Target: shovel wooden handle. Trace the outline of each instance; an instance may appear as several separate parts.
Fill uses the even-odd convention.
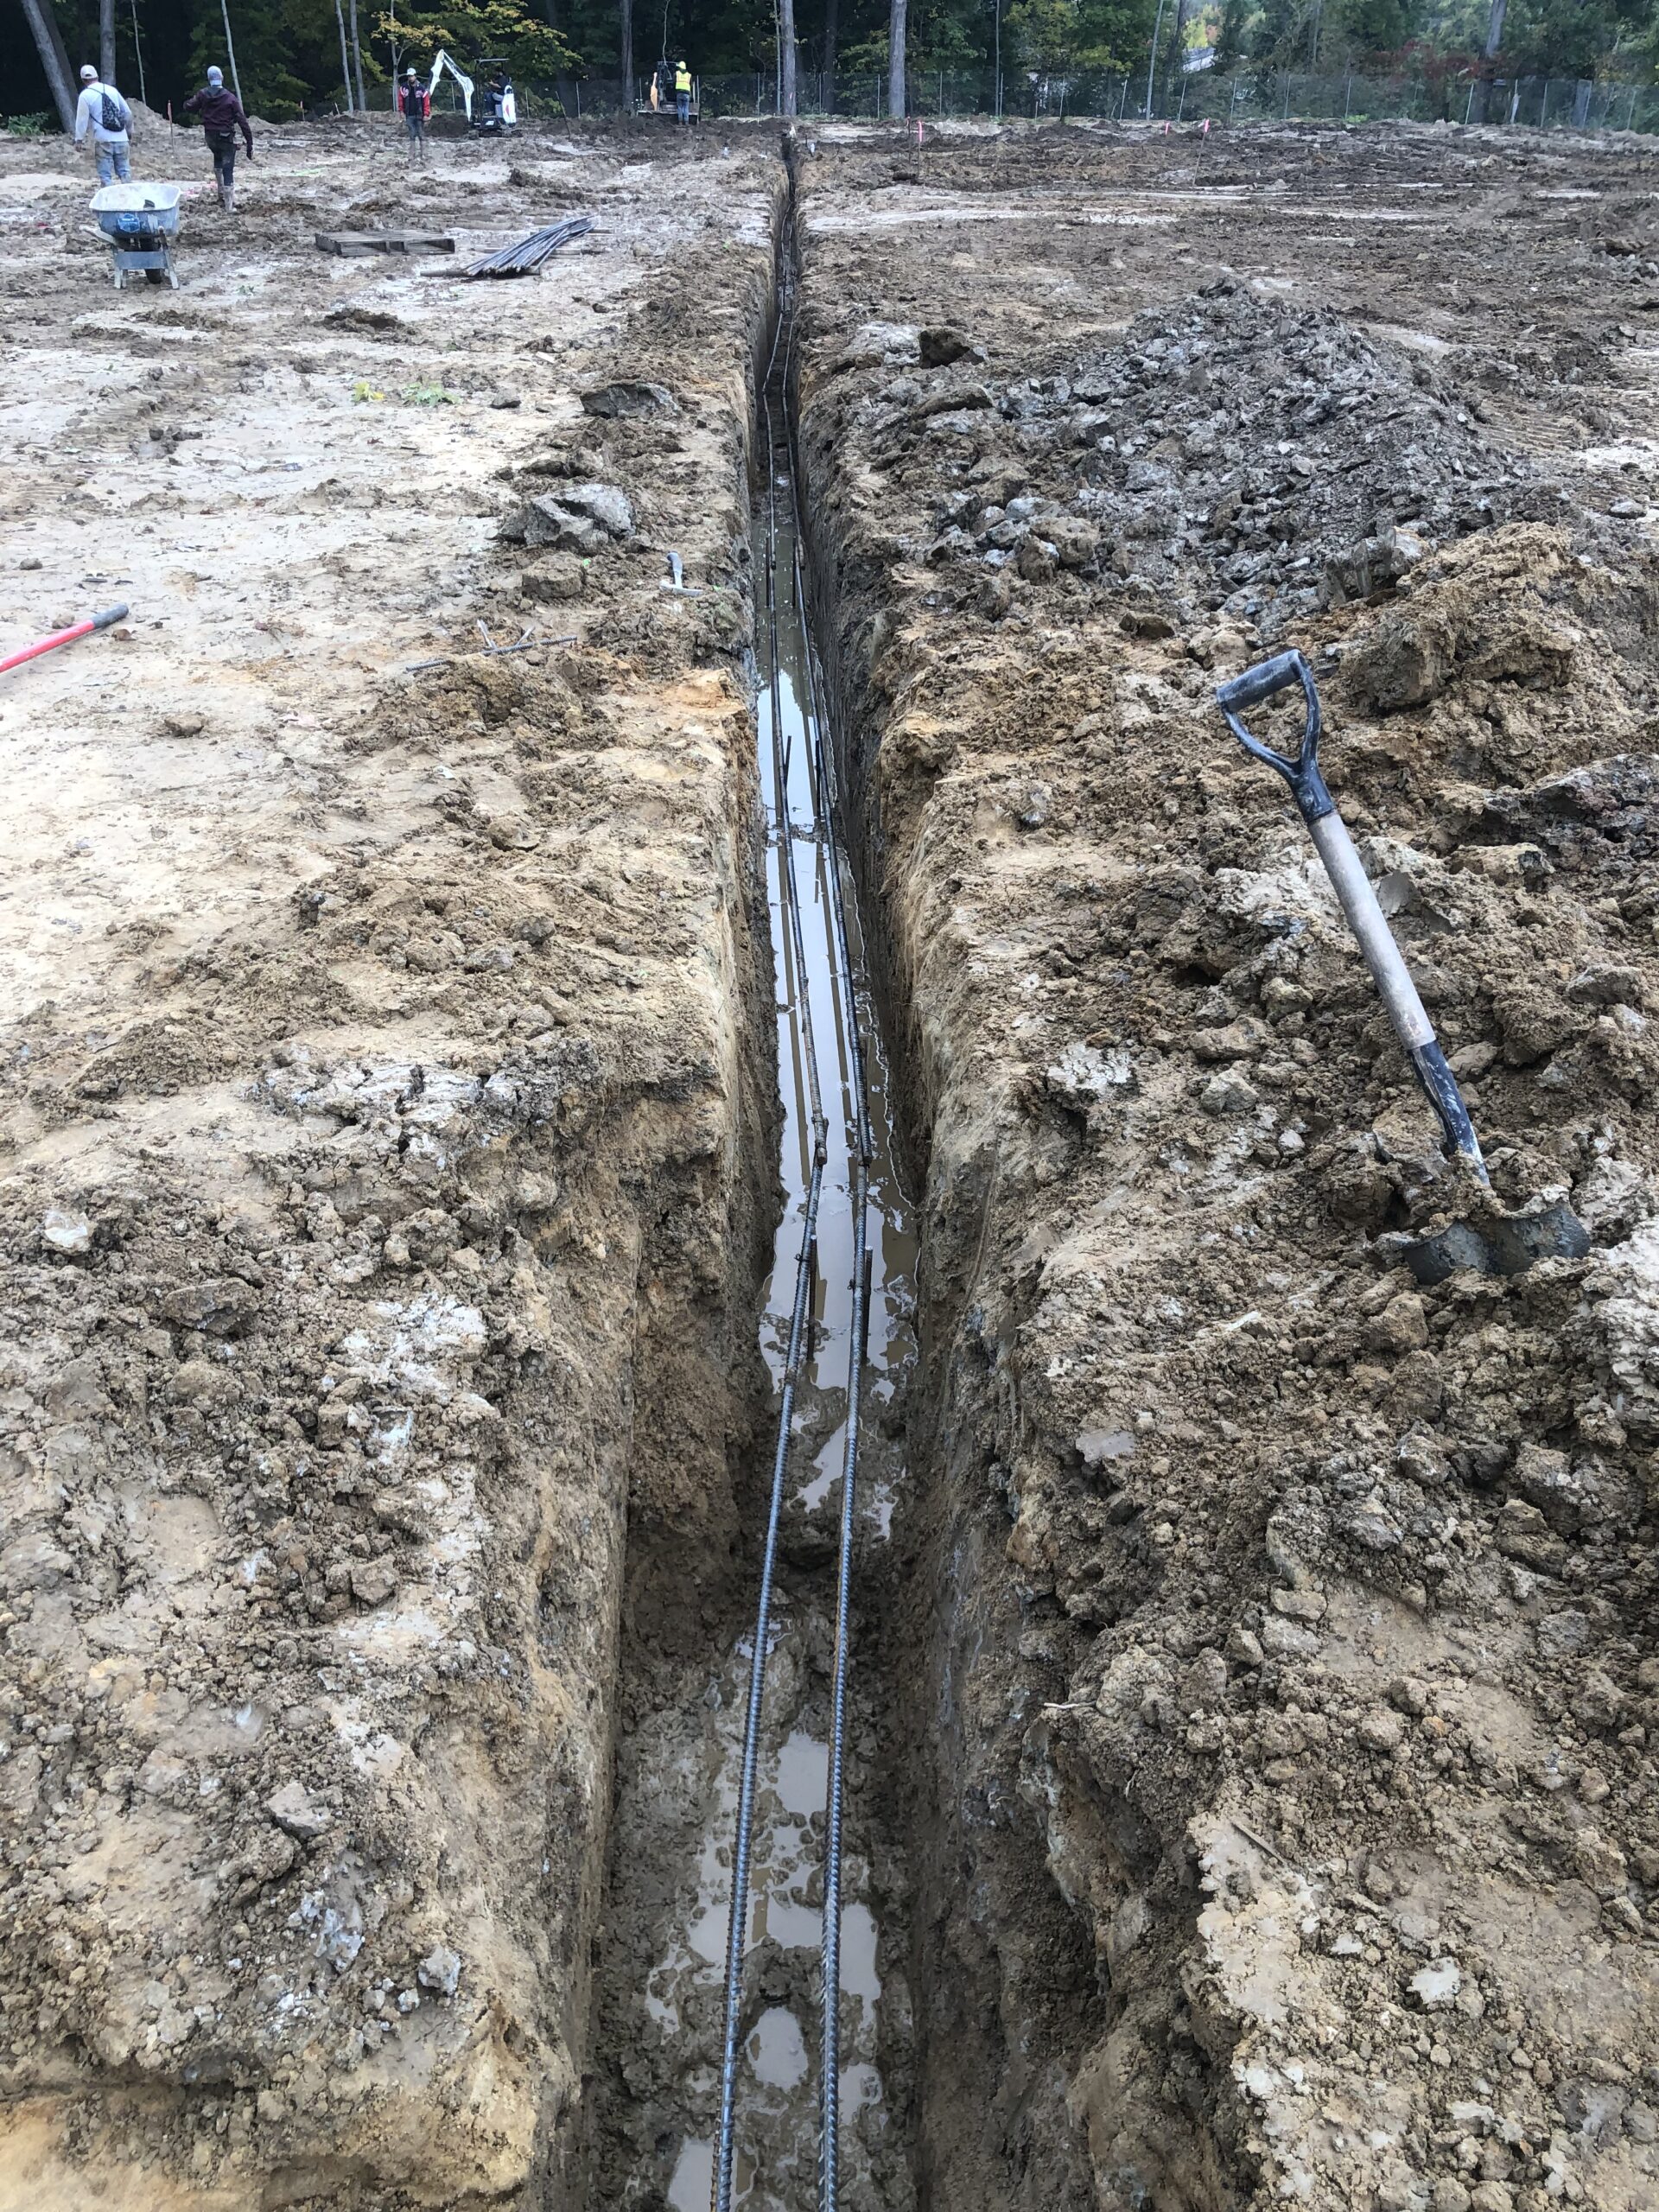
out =
[[[1217,696],[1230,730],[1249,754],[1281,775],[1289,785],[1344,912],[1393,1024],[1452,1145],[1484,1182],[1488,1179],[1475,1130],[1425,1008],[1348,831],[1319,772],[1316,755],[1321,727],[1320,707],[1313,676],[1302,654],[1294,648],[1252,668],[1217,688]],[[1302,741],[1295,760],[1279,753],[1253,734],[1242,721],[1243,709],[1271,697],[1299,683],[1307,708]]]

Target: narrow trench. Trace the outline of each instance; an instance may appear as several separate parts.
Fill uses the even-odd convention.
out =
[[[785,217],[776,265],[776,337],[760,380],[750,533],[757,621],[754,687],[777,1031],[782,1202],[760,1314],[760,1349],[772,1396],[735,1485],[743,1532],[741,1573],[706,1657],[626,1681],[607,1897],[595,1961],[600,2033],[593,2068],[594,2203],[703,2212],[715,2195],[724,2041],[727,1951],[763,1539],[814,1158],[813,1060],[825,1134],[807,1332],[793,1397],[765,1666],[736,2066],[730,2202],[770,2212],[803,2212],[819,2202],[823,1896],[843,1470],[849,1420],[857,1418],[840,1924],[838,2200],[853,2212],[909,2212],[911,2077],[903,1850],[884,1820],[891,1694],[870,1648],[895,1576],[892,1529],[906,1490],[901,1413],[915,1354],[916,1243],[896,1127],[897,1090],[869,983],[857,887],[842,842],[827,688],[812,630],[791,429],[794,296],[791,220]],[[868,1119],[869,1296],[861,1407],[849,1406],[849,1354],[855,1331],[860,1071]]]

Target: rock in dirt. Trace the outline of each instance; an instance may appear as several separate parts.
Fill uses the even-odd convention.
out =
[[[1128,1052],[1119,1046],[1106,1052],[1083,1042],[1073,1042],[1045,1071],[1045,1084],[1051,1097],[1071,1110],[1086,1114],[1112,1096],[1131,1088],[1135,1078]]]
[[[92,1242],[92,1226],[85,1214],[54,1206],[47,1210],[41,1224],[41,1235],[42,1243],[49,1249],[67,1257],[82,1257],[90,1252]]]
[[[918,342],[920,361],[924,366],[945,366],[964,359],[983,361],[987,357],[984,349],[962,331],[948,326],[932,326],[921,328]]]
[[[590,482],[563,486],[557,493],[537,494],[502,521],[501,537],[532,548],[550,546],[589,555],[632,537],[634,531],[633,508],[624,491],[613,484]]]
[[[461,1961],[453,1950],[441,1945],[436,1947],[422,1960],[417,1968],[417,1979],[421,1986],[445,1997],[453,1997],[457,1992],[461,1968]]]
[[[312,1807],[303,1785],[295,1779],[281,1785],[265,1802],[265,1809],[271,1821],[298,1841],[310,1842],[325,1833],[329,1824],[328,1815]]]
[[[586,573],[581,559],[573,553],[556,553],[547,560],[521,571],[518,586],[522,594],[531,601],[546,603],[557,603],[582,598],[586,588]]]
[[[585,414],[604,419],[632,419],[679,411],[673,394],[662,385],[645,380],[614,380],[581,392],[579,401]]]

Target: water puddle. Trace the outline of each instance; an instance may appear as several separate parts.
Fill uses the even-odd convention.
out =
[[[776,993],[783,1203],[760,1338],[775,1390],[783,1380],[812,1142],[803,1006],[810,1006],[829,1142],[819,1207],[812,1336],[797,1397],[779,1586],[771,1628],[754,1826],[733,2202],[754,2212],[807,2212],[817,2203],[823,1864],[830,1737],[836,1535],[847,1424],[854,1256],[851,1019],[859,1020],[872,1136],[870,1233],[874,1248],[859,1491],[859,1574],[886,1542],[904,1475],[899,1451],[883,1430],[914,1357],[915,1234],[899,1173],[891,1068],[864,982],[862,939],[851,871],[827,851],[814,808],[816,665],[797,593],[792,492],[783,448],[774,451],[777,724],[766,623],[761,624],[757,709]],[[605,2114],[604,2202],[702,2212],[711,2199],[719,2096],[724,1965],[753,1624],[741,1630],[679,1708],[652,1711],[626,1737],[620,1751],[618,1836],[607,1949],[616,1960],[601,2033],[622,2082]],[[889,1960],[872,1863],[893,1854],[873,1830],[868,1781],[876,1711],[855,1630],[851,1677],[855,1739],[847,1790],[841,1959],[841,2196],[851,2212],[891,2212],[909,2203],[908,2169],[884,2077],[884,2057],[903,2041],[908,1998]],[[859,1009],[848,1006],[835,947],[831,866],[837,866]],[[798,958],[785,905],[785,839],[792,840],[804,958]],[[758,596],[764,594],[769,539],[763,499],[753,530]],[[631,1988],[620,1986],[628,1950],[635,1960]]]

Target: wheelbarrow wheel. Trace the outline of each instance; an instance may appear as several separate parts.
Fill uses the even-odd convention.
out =
[[[147,268],[144,272],[146,280],[149,284],[160,286],[167,281],[167,271],[158,268]]]

